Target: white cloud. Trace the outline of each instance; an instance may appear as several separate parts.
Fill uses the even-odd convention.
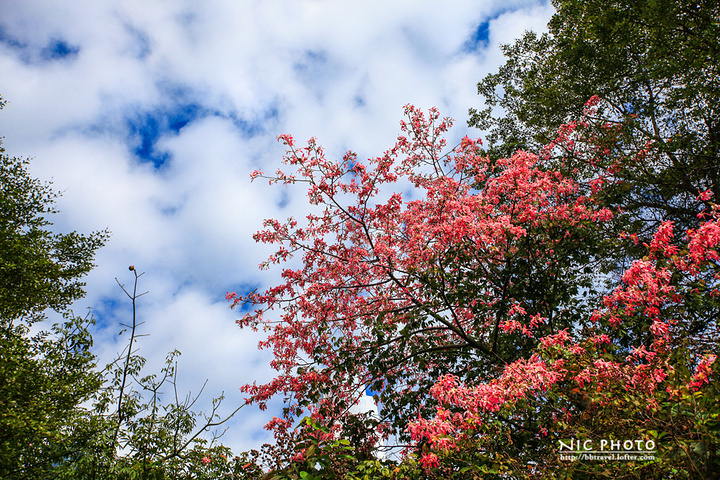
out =
[[[107,329],[97,332],[98,351],[105,360],[120,346],[109,335],[127,314],[127,304],[113,277],[129,283],[128,264],[145,271],[141,288],[151,292],[140,301],[146,334],[141,347],[155,370],[169,350],[181,349],[180,370],[183,386],[195,390],[208,378],[207,399],[224,391],[232,402],[240,401],[239,385],[271,376],[266,353],[256,351],[257,336],[237,328],[223,298],[226,291],[250,285],[268,286],[279,279],[278,269],[262,273],[256,269],[270,249],[251,240],[264,218],[299,216],[307,209],[302,188],[268,187],[265,181],[249,182],[249,173],[257,168],[272,172],[279,166],[284,148],[274,140],[280,133],[291,133],[301,143],[311,136],[317,137],[331,157],[353,148],[362,157],[380,155],[396,138],[404,104],[439,107],[443,115],[456,117],[455,139],[464,135],[468,107],[479,106],[475,83],[503,61],[496,44],[510,42],[528,28],[542,30],[553,9],[548,4],[532,0],[352,2],[322,0],[170,2],[155,0],[59,2],[54,1],[5,2],[0,27],[0,92],[10,103],[0,114],[0,129],[10,154],[34,157],[32,172],[42,179],[53,179],[56,189],[63,191],[57,229],[86,231],[108,228],[113,232],[109,244],[98,254],[98,268],[88,277],[88,297],[79,306],[94,306]],[[270,418],[250,406],[241,411],[225,441],[235,449],[251,448],[267,436],[260,426]],[[478,51],[467,51],[476,30],[488,21],[488,42],[479,42]],[[165,159],[159,170],[144,158]]]

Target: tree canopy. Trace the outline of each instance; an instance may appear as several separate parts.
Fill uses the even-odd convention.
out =
[[[524,151],[496,161],[485,155],[478,142],[467,138],[444,154],[443,134],[451,124],[432,109],[428,116],[408,105],[398,143],[382,156],[361,163],[352,153],[333,163],[313,139],[300,148],[289,135],[281,137],[289,149],[285,160],[296,172],[278,171],[269,182],[306,183],[311,204],[321,207],[304,222],[268,220],[256,240],[278,245],[266,266],[300,255],[302,267],[283,269],[283,283],[262,293],[227,295],[235,303],[256,306],[238,324],[270,332],[260,346],[272,349],[277,377],[269,384],[244,386],[249,402],[264,407],[272,396],[281,395],[287,400],[283,416],[268,423],[282,438],[298,416],[307,415],[328,430],[313,438],[327,440],[353,422],[352,406],[367,386],[381,404],[380,418],[366,435],[392,434],[430,448],[419,457],[427,476],[469,478],[482,472],[526,476],[566,466],[555,443],[563,438],[630,438],[654,445],[666,434],[665,463],[631,462],[622,469],[640,477],[660,468],[668,472],[682,468],[703,475],[716,465],[717,422],[697,422],[696,413],[703,409],[715,419],[715,385],[709,385],[717,350],[719,212],[715,212],[676,243],[672,221],[663,223],[645,248],[645,258],[635,261],[600,302],[593,289],[607,271],[599,258],[614,231],[603,229],[615,216],[600,200],[603,182],[580,183],[556,170],[539,169],[540,159]],[[709,454],[687,455],[687,447],[700,445]],[[397,191],[403,183],[413,185],[409,200]],[[575,471],[599,472],[603,468],[581,464]],[[572,142],[562,128],[555,145]],[[592,100],[585,115],[594,115]]]
[[[479,153],[479,144],[467,138],[449,154],[443,154],[443,135],[451,123],[431,110],[429,117],[411,106],[406,107],[409,121],[402,126],[406,133],[387,154],[362,164],[351,154],[340,163],[330,162],[313,140],[304,148],[296,147],[291,137],[282,138],[290,148],[286,162],[299,168],[299,176],[280,174],[278,181],[308,181],[310,202],[322,205],[321,214],[308,216],[308,226],[300,226],[295,219],[267,222],[268,229],[258,233],[257,240],[282,245],[270,261],[279,263],[293,253],[303,254],[303,269],[284,271],[285,283],[263,294],[235,300],[283,307],[282,320],[264,345],[273,347],[281,376],[269,386],[246,388],[258,402],[277,392],[292,394],[299,407],[334,402],[338,412],[351,406],[360,385],[371,385],[383,401],[383,411],[397,433],[403,436],[408,414],[425,404],[424,396],[441,375],[449,373],[482,378],[533,349],[535,337],[573,325],[587,308],[578,297],[581,288],[591,289],[592,241],[612,214],[582,194],[578,184],[556,172],[539,171],[535,155],[520,153],[493,163]],[[409,201],[397,192],[385,199],[378,198],[381,189],[397,189],[403,179],[415,187]],[[257,327],[265,323],[264,311],[246,316],[240,324]],[[342,394],[334,390],[337,382],[348,385]]]
[[[718,467],[719,440],[716,373],[720,223],[716,203],[719,191],[717,38],[720,12],[714,2],[557,0],[547,35],[528,34],[504,49],[508,62],[478,84],[487,109],[471,111],[470,124],[488,131],[488,145],[466,137],[458,146],[448,147],[443,137],[452,124],[432,108],[428,114],[408,105],[397,143],[382,155],[363,162],[350,152],[342,159],[330,160],[314,138],[301,147],[289,134],[280,137],[288,148],[284,161],[289,167],[272,175],[252,174],[275,183],[306,185],[313,210],[305,219],[268,220],[255,239],[278,247],[263,267],[295,260],[301,266],[283,268],[282,283],[263,292],[227,295],[234,305],[251,306],[239,325],[269,332],[261,346],[273,351],[277,377],[266,385],[246,384],[247,401],[264,407],[276,394],[286,400],[284,415],[269,422],[282,440],[300,415],[312,418],[299,428],[297,450],[277,478],[303,474],[329,478],[362,478],[372,462],[343,463],[347,449],[333,440],[352,421],[351,406],[368,386],[380,405],[380,420],[365,435],[395,435],[408,442],[404,467],[381,474],[388,478],[477,478],[481,475],[541,479],[551,475],[703,478]],[[617,463],[568,460],[557,443],[571,439],[644,442],[649,458]]]
[[[84,295],[82,277],[92,269],[94,252],[103,244],[107,236],[105,232],[83,235],[76,232],[66,233],[55,233],[50,229],[51,223],[48,217],[54,213],[54,203],[57,196],[50,186],[29,175],[27,168],[29,161],[5,154],[4,149],[0,146],[0,249],[2,256],[0,263],[0,318],[4,325],[20,322],[32,323],[43,318],[43,314],[48,308],[61,312],[73,302]]]
[[[717,61],[720,51],[716,40],[720,34],[720,8],[714,1],[598,0],[554,0],[555,12],[544,35],[528,32],[513,44],[502,46],[507,61],[497,72],[486,76],[477,86],[486,108],[471,111],[470,125],[488,130],[488,154],[505,157],[518,149],[537,151],[554,140],[558,127],[582,116],[583,104],[594,95],[602,100],[595,122],[598,127],[623,126],[622,135],[614,135],[614,154],[593,165],[582,165],[596,172],[613,166],[614,188],[605,192],[605,203],[628,210],[646,223],[648,235],[664,219],[672,219],[687,228],[697,226],[696,214],[708,206],[696,194],[701,191],[712,191],[716,199],[720,193],[719,128],[720,74]],[[654,154],[640,162],[629,162],[632,153],[652,147]]]
[[[94,253],[105,241],[106,233],[102,232],[86,235],[75,233],[61,234],[52,232],[48,216],[54,213],[53,204],[56,197],[49,186],[30,176],[27,170],[28,161],[7,155],[0,145],[0,420],[0,476],[7,478],[43,477],[69,459],[78,458],[93,434],[90,412],[80,406],[92,397],[99,387],[101,380],[91,351],[92,339],[88,331],[92,319],[75,317],[66,308],[84,294],[82,278],[93,266]],[[49,308],[65,316],[65,321],[31,335],[30,326],[43,320]]]

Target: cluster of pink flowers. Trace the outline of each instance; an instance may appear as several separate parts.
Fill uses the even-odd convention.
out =
[[[705,355],[697,366],[691,381],[687,386],[693,390],[696,391],[705,383],[709,382],[709,377],[712,373],[711,365],[717,360],[717,355]]]
[[[686,294],[675,277],[697,275],[719,259],[720,221],[716,212],[696,230],[687,233],[687,255],[678,245],[672,222],[663,223],[647,246],[648,254],[628,267],[620,283],[590,319],[621,330],[628,319],[639,319],[649,329],[651,344],[638,347],[622,361],[603,354],[613,345],[607,333],[576,338],[567,330],[551,331],[551,323],[519,300],[503,297],[509,287],[503,276],[508,263],[517,260],[543,268],[563,261],[571,233],[601,226],[613,218],[613,212],[600,206],[593,196],[613,182],[613,166],[586,186],[558,172],[540,168],[538,157],[522,150],[508,158],[492,160],[483,154],[480,141],[466,137],[447,153],[444,135],[453,123],[431,108],[427,115],[408,104],[401,134],[394,146],[379,157],[362,162],[350,151],[339,161],[330,161],[314,138],[301,148],[289,134],[279,137],[288,149],[284,161],[294,172],[277,171],[272,177],[255,170],[251,178],[266,177],[272,183],[305,184],[312,211],[303,219],[267,220],[254,239],[277,247],[261,267],[287,263],[295,256],[299,267],[283,269],[280,284],[261,293],[226,295],[233,305],[255,308],[238,321],[239,325],[268,333],[259,346],[272,350],[276,378],[266,384],[242,386],[248,400],[265,409],[270,398],[281,394],[288,402],[285,417],[271,420],[267,427],[279,433],[288,429],[296,416],[317,414],[306,400],[321,388],[333,392],[315,404],[353,405],[358,387],[391,373],[417,384],[434,381],[417,352],[488,345],[487,338],[519,338],[537,345],[534,355],[506,364],[500,374],[477,384],[465,384],[452,374],[439,377],[430,391],[439,405],[433,418],[416,418],[407,427],[413,440],[428,442],[436,451],[421,457],[427,468],[437,464],[437,452],[457,449],[458,439],[504,407],[512,408],[520,399],[541,396],[565,382],[576,388],[624,388],[650,394],[669,374],[661,360],[675,332],[675,320],[666,312]],[[605,147],[581,142],[588,123],[584,120],[564,126],[543,155],[558,149],[596,161]],[[690,385],[697,389],[708,379],[715,357],[708,356],[700,362]],[[373,348],[399,362],[388,362],[390,371],[373,371],[370,365]],[[600,102],[595,96],[586,106],[586,115],[591,116]],[[412,200],[395,191],[413,184]],[[646,145],[640,155],[650,154],[654,145]],[[698,198],[708,202],[711,193],[705,191]]]

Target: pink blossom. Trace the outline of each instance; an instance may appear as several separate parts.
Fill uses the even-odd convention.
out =
[[[667,335],[669,331],[669,327],[667,323],[657,320],[653,322],[650,328],[651,333],[658,337],[663,337]]]
[[[708,201],[713,195],[713,192],[709,189],[699,193],[698,198],[698,200],[704,201]]]
[[[712,354],[704,356],[700,363],[697,366],[691,381],[687,386],[696,392],[704,383],[709,383],[709,377],[712,373],[711,365],[715,362],[717,356]]]
[[[437,456],[431,453],[423,453],[420,459],[421,466],[427,470],[439,466],[439,462]]]

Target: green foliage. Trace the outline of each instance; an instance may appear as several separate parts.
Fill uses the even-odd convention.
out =
[[[26,325],[5,326],[0,333],[0,427],[0,476],[7,479],[36,478],[62,471],[66,465],[79,459],[95,434],[96,419],[81,405],[89,400],[99,387],[101,379],[95,368],[94,357],[90,351],[91,340],[87,329],[92,320],[68,316],[67,322],[53,326],[52,332],[41,332],[31,336]]]
[[[135,301],[139,295],[127,292],[133,303],[132,334],[128,346],[113,363],[101,371],[97,367],[89,329],[95,322],[90,315],[84,318],[74,316],[67,307],[84,295],[82,278],[93,266],[93,254],[107,240],[107,231],[89,235],[53,233],[51,219],[57,195],[49,186],[27,173],[28,161],[8,156],[0,146],[0,478],[9,480],[35,478],[84,479],[204,479],[257,478],[241,475],[254,470],[243,468],[245,457],[234,457],[228,448],[200,437],[202,433],[225,422],[217,414],[222,398],[214,399],[209,415],[194,412],[193,407],[199,396],[180,397],[177,388],[177,351],[170,353],[159,374],[143,375],[144,359],[136,354],[136,334]],[[42,323],[49,308],[64,316],[64,321],[47,329]]]
[[[540,36],[530,31],[513,44],[502,47],[507,60],[497,73],[486,76],[477,86],[487,108],[471,111],[470,125],[488,130],[489,152],[492,156],[507,156],[519,148],[536,152],[553,141],[560,124],[579,119],[583,112],[583,104],[595,94],[603,100],[597,119],[597,128],[623,123],[622,135],[608,164],[585,165],[571,164],[565,167],[598,173],[616,163],[618,181],[606,194],[605,203],[623,208],[654,227],[661,218],[674,220],[685,229],[697,224],[696,214],[705,207],[696,197],[699,191],[710,190],[720,199],[720,103],[720,79],[719,64],[720,8],[717,2],[708,0],[625,0],[618,2],[607,0],[553,0],[557,11],[549,23],[549,32]],[[622,162],[651,144],[655,152],[642,162]]]
[[[269,472],[262,476],[262,480],[333,480],[416,479],[429,478],[412,457],[400,462],[378,459],[368,453],[360,444],[350,441],[341,433],[332,433],[330,428],[321,422],[306,416],[290,435],[282,436],[279,443],[267,449],[277,455],[274,463],[269,464],[270,468]],[[263,464],[258,454],[253,460],[255,465]]]
[[[9,325],[20,319],[28,323],[42,320],[43,314],[48,308],[61,311],[84,294],[81,278],[92,269],[94,252],[103,245],[107,237],[107,232],[100,232],[87,236],[73,232],[66,234],[53,233],[50,229],[51,223],[47,217],[55,212],[53,205],[57,196],[49,186],[30,176],[27,170],[28,161],[6,155],[0,145],[0,253],[0,321]]]
[[[27,170],[28,161],[6,155],[0,146],[0,477],[7,479],[36,478],[61,474],[69,464],[79,459],[95,436],[97,421],[83,405],[99,388],[101,382],[91,350],[92,340],[88,330],[93,321],[90,316],[83,318],[76,317],[66,308],[83,294],[82,277],[91,269],[94,253],[106,241],[107,233],[99,232],[86,236],[74,232],[67,234],[52,233],[49,216],[55,212],[53,204],[57,196],[49,186],[30,176]],[[49,328],[38,329],[31,326],[43,320],[48,309],[52,309],[64,316],[64,321]]]

